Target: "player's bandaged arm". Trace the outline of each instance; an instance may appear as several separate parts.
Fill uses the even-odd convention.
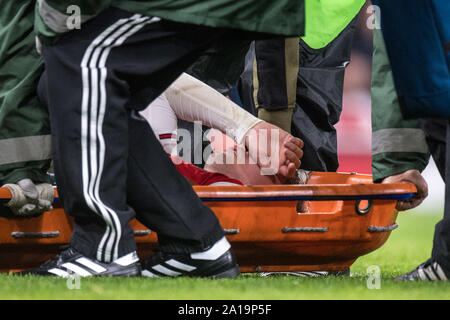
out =
[[[200,121],[205,125],[219,130],[225,133],[231,137],[239,144],[243,144],[245,137],[250,129],[258,123],[262,121],[238,106],[235,103],[204,83],[185,73],[183,73],[164,93],[176,115],[180,119],[191,122]]]

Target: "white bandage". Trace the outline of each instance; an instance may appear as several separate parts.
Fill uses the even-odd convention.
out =
[[[233,138],[237,143],[242,144],[247,133],[254,125],[262,121],[237,105],[235,103],[204,83],[185,73],[183,73],[164,93],[176,115],[180,119],[191,122],[200,121],[205,125],[219,130]]]

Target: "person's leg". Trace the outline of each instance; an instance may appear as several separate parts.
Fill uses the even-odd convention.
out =
[[[287,132],[291,132],[291,127],[292,115],[295,105],[296,96],[297,76],[299,68],[299,38],[273,38],[275,39],[259,40],[255,41],[253,48],[253,61],[246,61],[251,64],[245,68],[251,68],[251,81],[248,85],[247,90],[252,89],[251,102],[257,110],[258,117],[281,128]]]
[[[426,144],[427,144],[434,161],[441,176],[444,181],[446,180],[446,166],[447,134],[447,125],[448,121],[444,119],[419,119],[420,126],[423,131],[425,135]]]
[[[47,93],[40,96],[47,96],[51,122],[53,156],[56,181],[64,210],[75,218],[74,229],[71,240],[71,247],[86,257],[108,263],[127,253],[135,251],[134,235],[128,224],[129,220],[134,217],[134,211],[126,204],[126,161],[128,154],[128,123],[120,119],[126,119],[125,105],[128,99],[127,84],[119,79],[110,79],[114,75],[112,67],[106,65],[113,46],[134,25],[139,26],[138,21],[130,21],[130,14],[120,11],[107,11],[83,26],[81,32],[71,32],[62,37],[55,45],[43,47],[47,80]]]
[[[136,250],[133,233],[127,222],[134,216],[134,211],[128,204],[127,194],[128,176],[127,160],[129,155],[127,108],[142,109],[161,93],[184,69],[188,67],[211,42],[220,36],[220,31],[174,23],[132,14],[112,7],[83,25],[81,30],[68,33],[54,45],[43,47],[48,83],[46,94],[50,111],[56,177],[64,209],[75,218],[74,231],[70,245],[83,256],[107,263]],[[202,246],[211,245],[223,232],[215,219],[212,224],[204,227],[216,232],[215,236],[201,234]],[[173,219],[163,228],[175,228],[184,222],[179,217],[184,215],[181,202],[172,213]],[[149,167],[164,162],[160,153],[146,152],[148,158],[143,160]],[[211,211],[199,205],[199,220],[212,215]],[[168,185],[177,183],[176,178],[170,175],[155,179],[165,179]],[[189,198],[178,195],[172,201]],[[152,181],[155,186],[162,181]],[[166,207],[160,211],[165,213]]]
[[[166,252],[179,253],[189,253],[203,250],[213,244],[224,236],[224,232],[213,212],[199,199],[186,179],[179,173],[155,136],[146,120],[132,111],[129,121],[129,143],[130,147],[128,161],[127,192],[127,200],[136,212],[136,218],[142,223],[158,234],[160,249]],[[159,160],[149,163],[149,158]]]
[[[288,40],[278,39],[256,41],[251,46],[246,58],[245,70],[241,76],[239,85],[241,97],[245,109],[262,119],[278,126],[304,141],[304,154],[302,161],[301,168],[305,170],[320,171],[336,171],[338,167],[336,124],[339,120],[342,109],[342,99],[345,68],[349,62],[356,21],[355,17],[340,34],[325,47],[318,49],[312,49],[302,39],[292,38]]]
[[[424,263],[418,266],[415,270],[399,276],[396,280],[408,281],[417,280],[447,280],[450,276],[450,201],[450,185],[447,180],[450,176],[448,171],[450,167],[448,162],[450,158],[449,152],[450,148],[448,145],[450,142],[450,126],[448,120],[442,119],[421,119],[420,122],[421,127],[424,132],[428,146],[438,169],[445,183],[445,195],[444,216],[442,220],[436,224],[432,249],[431,258]]]
[[[317,171],[336,171],[339,167],[337,147],[337,135],[335,127],[339,120],[342,110],[342,103],[345,69],[350,62],[351,51],[357,19],[356,16],[337,37],[326,46],[320,49],[311,49],[305,41],[300,40],[300,50],[299,69],[296,90],[296,104],[292,118],[292,134],[305,142],[301,168],[306,170]]]
[[[179,275],[221,278],[230,278],[239,274],[239,269],[230,245],[224,236],[224,232],[213,212],[199,199],[188,182],[175,167],[161,146],[146,120],[140,117],[136,112],[132,111],[130,119],[130,151],[128,161],[128,175],[127,192],[128,202],[136,211],[137,219],[152,230],[157,231],[159,243],[159,250],[157,254],[144,261],[142,265],[142,275],[150,277],[181,276]],[[158,159],[149,165],[149,158]]]
[[[445,172],[443,177],[445,182],[445,194],[444,215],[442,220],[437,223],[434,235],[432,255],[432,260],[435,261],[450,275],[450,180],[449,182],[450,174],[450,123],[446,121],[447,125],[444,129],[446,136],[446,144],[442,148],[441,154],[445,155],[444,157],[445,161],[439,161],[445,163],[444,169],[442,169],[442,164],[440,171]],[[433,156],[435,158],[434,153]]]

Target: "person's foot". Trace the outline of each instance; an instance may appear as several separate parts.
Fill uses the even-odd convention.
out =
[[[174,277],[181,276],[215,278],[232,278],[238,276],[240,273],[234,254],[228,241],[225,237],[218,241],[210,248],[202,252],[187,254],[179,254],[165,253],[160,251],[142,263],[142,275],[148,277]]]
[[[448,280],[450,274],[450,270],[445,270],[436,262],[430,259],[424,263],[420,265],[414,270],[408,273],[399,276],[393,279],[395,280],[400,281],[429,281]]]
[[[72,248],[68,248],[57,256],[47,261],[38,267],[27,271],[16,273],[19,275],[30,275],[53,276],[63,277],[78,276],[82,277],[93,276],[121,276],[125,277],[130,276],[139,276],[141,271],[139,261],[136,252],[132,252],[117,259],[111,263],[105,263],[90,259],[82,255]]]
[[[337,276],[350,276],[350,269],[345,269],[347,270],[337,271],[302,271],[280,272],[264,272],[260,273],[260,277],[269,277],[281,275],[285,275],[301,277],[316,277]]]

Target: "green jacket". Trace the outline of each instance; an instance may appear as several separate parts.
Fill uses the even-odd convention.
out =
[[[396,91],[394,85],[393,78],[381,30],[374,30],[374,49],[373,58],[371,94],[372,98],[372,168],[373,180],[377,182],[388,176],[395,175],[411,169],[423,171],[427,165],[430,156],[424,133],[420,127],[418,120],[404,120],[402,116]]]
[[[46,172],[50,164],[51,155],[50,128],[47,109],[37,101],[36,89],[39,78],[43,70],[43,63],[41,58],[35,50],[35,37],[33,32],[34,22],[34,11],[35,1],[25,0],[0,0],[0,137],[0,185],[7,183],[14,183],[24,178],[29,178],[36,182],[49,182]]]
[[[130,12],[151,16],[155,16],[172,21],[215,27],[222,27],[287,36],[304,35],[304,0],[203,0],[75,0],[38,0],[39,5],[36,25],[41,41],[50,42],[54,37],[70,30],[67,22],[71,20],[71,16],[75,13],[73,5],[78,6],[81,14],[81,22],[87,21],[111,5]]]

